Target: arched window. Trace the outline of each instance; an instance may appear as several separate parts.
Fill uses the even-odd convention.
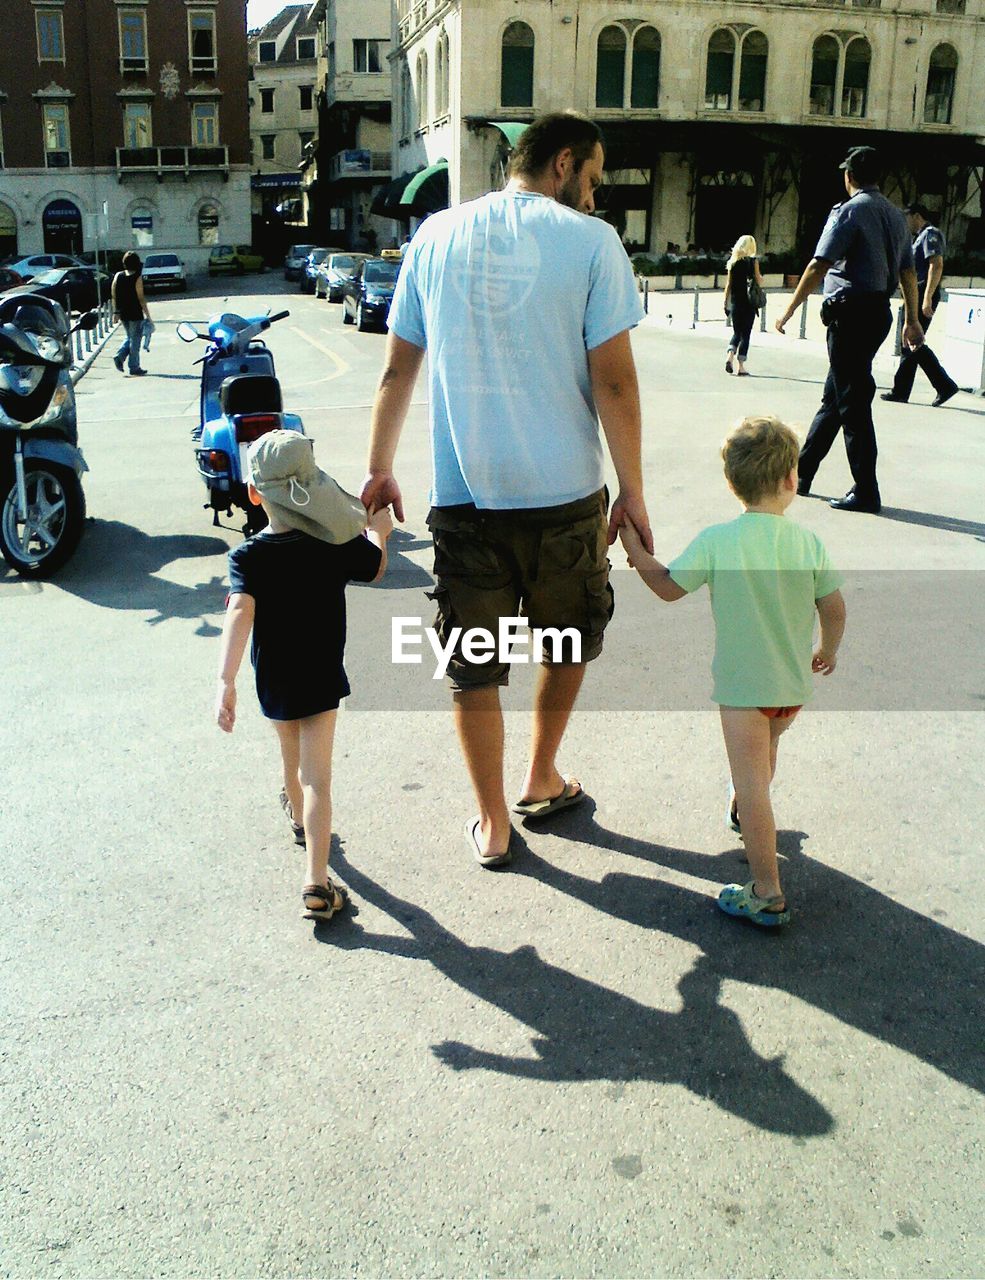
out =
[[[951,120],[954,89],[958,59],[955,49],[950,44],[940,44],[932,52],[929,65],[925,98],[923,119],[925,123],[950,124]]]
[[[621,26],[611,25],[604,28],[599,36],[597,46],[596,85],[595,103],[597,107],[608,107],[623,108],[625,98],[625,69],[627,41],[625,32]]]
[[[428,103],[428,64],[426,51],[421,50],[417,59],[417,124],[419,129],[426,126],[429,120]]]
[[[765,96],[768,55],[768,41],[765,35],[757,30],[749,30],[741,41],[738,98],[739,111],[760,112],[765,110]]]
[[[834,116],[835,108],[835,94],[838,77],[841,48],[839,41],[833,35],[823,35],[815,41],[813,51],[809,110],[812,115]]]
[[[533,103],[534,35],[532,28],[525,22],[516,21],[509,24],[503,33],[501,51],[501,106],[531,107]]]
[[[449,45],[447,33],[443,32],[438,37],[436,60],[436,115],[440,117],[449,113]]]
[[[631,108],[656,108],[659,102],[660,40],[659,33],[651,26],[643,26],[636,32],[632,48]]]
[[[867,40],[862,36],[850,39],[845,51],[841,109],[842,116],[860,118],[866,116],[869,69],[871,58],[871,49]]]
[[[198,215],[198,228],[199,244],[213,246],[218,244],[219,210],[214,204],[206,203],[199,208]]]
[[[718,28],[709,39],[706,66],[705,99],[705,109],[732,110],[732,88],[736,41],[734,32],[727,28]]]

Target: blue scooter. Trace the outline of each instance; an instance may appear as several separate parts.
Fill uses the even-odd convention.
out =
[[[259,335],[291,313],[285,312],[246,319],[233,313],[223,313],[210,319],[207,333],[200,333],[186,321],[177,326],[178,336],[184,341],[204,340],[210,344],[205,355],[197,363],[202,363],[199,422],[192,433],[199,472],[205,482],[210,500],[203,505],[214,510],[213,524],[218,527],[220,510],[231,518],[233,505],[245,512],[244,534],[250,536],[268,523],[261,507],[250,504],[247,492],[247,452],[250,444],[272,429],[286,429],[305,434],[300,416],[283,412],[280,385],[276,377],[273,356]]]

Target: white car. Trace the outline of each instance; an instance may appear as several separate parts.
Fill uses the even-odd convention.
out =
[[[143,260],[142,275],[145,288],[173,288],[181,292],[187,291],[187,282],[184,264],[175,254],[155,252],[147,255]]]
[[[16,272],[24,282],[32,280],[36,276],[60,268],[73,268],[87,265],[77,258],[69,255],[49,253],[25,256],[3,265]]]

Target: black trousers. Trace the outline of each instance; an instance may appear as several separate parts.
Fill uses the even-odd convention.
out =
[[[877,448],[872,415],[875,384],[872,374],[872,359],[889,332],[892,320],[888,298],[880,293],[844,299],[836,308],[836,316],[827,328],[829,367],[820,407],[815,416],[800,454],[799,473],[801,484],[809,486],[820,464],[830,449],[839,431],[843,430],[847,455],[858,496],[865,501],[879,497],[876,470]]]
[[[892,390],[894,395],[904,401],[910,397],[918,367],[922,369],[938,395],[945,394],[951,391],[956,385],[941,365],[937,357],[927,345],[924,344],[914,350],[905,348],[895,375]],[[933,321],[921,314],[921,323],[925,334]],[[934,306],[936,311],[937,299],[935,295]]]

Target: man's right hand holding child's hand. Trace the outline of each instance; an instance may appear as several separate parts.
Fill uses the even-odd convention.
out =
[[[367,524],[368,529],[376,534],[384,540],[393,532],[394,525],[389,506],[384,506],[370,513]]]

